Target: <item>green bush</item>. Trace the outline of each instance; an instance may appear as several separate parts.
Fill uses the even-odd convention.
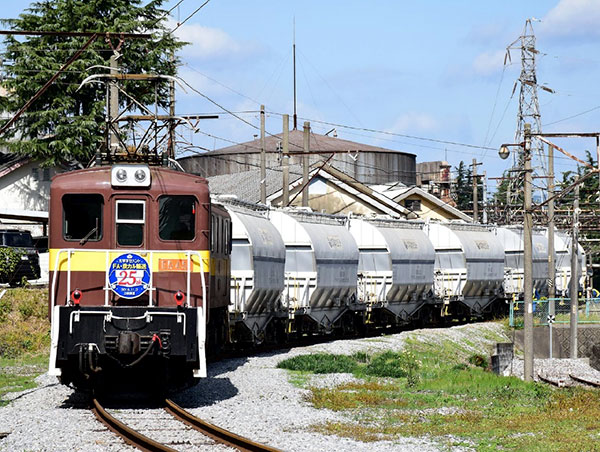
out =
[[[36,354],[45,352],[48,348],[50,341],[50,326],[47,316],[48,311],[47,304],[47,290],[22,288],[20,289],[7,289],[0,301],[0,358],[14,358],[29,354]]]
[[[479,354],[474,354],[469,357],[468,360],[469,363],[474,366],[484,368],[482,369],[486,369],[490,366],[489,365],[488,359],[484,356]]]
[[[17,267],[20,262],[23,251],[18,250],[13,248],[0,248],[0,281],[9,281],[12,277]]]
[[[316,374],[335,373],[353,373],[357,366],[357,362],[349,356],[345,355],[338,355],[322,353],[307,355],[300,355],[280,362],[277,367],[290,370],[311,372]]]
[[[389,351],[384,352],[384,353],[374,356],[370,362],[365,366],[363,370],[366,375],[381,377],[401,378],[406,377],[410,386],[417,384],[419,380],[418,372],[421,367],[421,363],[412,352],[408,351],[399,352]]]

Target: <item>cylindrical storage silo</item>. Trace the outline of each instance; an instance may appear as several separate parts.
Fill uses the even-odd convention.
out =
[[[479,315],[494,301],[502,298],[502,287],[504,272],[504,249],[489,227],[481,225],[458,223],[428,223],[425,229],[435,249],[436,254],[435,275],[435,291],[437,296],[447,304],[454,300],[461,302],[470,310],[470,314]]]
[[[280,307],[280,300],[284,285],[285,247],[279,232],[268,219],[268,210],[256,206],[234,203],[224,204],[232,219],[231,288],[230,320],[235,324],[242,323],[252,335],[253,340],[258,341],[263,338],[266,326]]]
[[[422,229],[425,223],[388,219],[364,219],[352,218],[350,222],[350,230],[358,246],[360,256],[358,274],[358,298],[369,307],[381,308],[391,313],[399,320],[407,321],[422,307],[432,292],[435,255],[435,249]]]
[[[356,244],[346,225],[347,218],[286,209],[271,211],[270,220],[282,236],[286,252],[284,302],[292,315],[306,315],[316,322],[320,329],[330,330],[346,310],[356,304],[357,273],[359,256]]]

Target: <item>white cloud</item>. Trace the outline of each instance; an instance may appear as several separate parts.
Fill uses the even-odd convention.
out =
[[[597,0],[560,0],[558,4],[543,18],[539,30],[551,36],[564,37],[600,37],[600,28],[598,25],[600,22],[600,2]]]
[[[184,24],[175,30],[175,35],[183,41],[190,43],[190,45],[184,47],[181,52],[183,56],[203,59],[229,57],[237,55],[243,52],[244,46],[224,31],[217,28],[206,27],[198,24]],[[177,26],[176,22],[169,21],[168,28],[174,28]]]
[[[497,50],[499,51],[485,52],[478,55],[474,60],[472,64],[472,70],[477,75],[486,77],[494,74],[501,70],[503,66],[506,50]]]
[[[438,128],[439,125],[437,120],[432,116],[426,113],[414,112],[407,112],[398,117],[391,128],[388,129],[389,132],[400,133],[406,133],[411,132],[411,133],[432,131]]]

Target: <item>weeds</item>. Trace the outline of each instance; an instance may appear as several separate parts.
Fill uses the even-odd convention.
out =
[[[46,290],[21,288],[19,289],[8,289],[0,300],[0,358],[15,358],[27,354],[38,354],[46,351],[50,341],[50,326],[47,316],[47,294]]]
[[[455,341],[422,338],[406,340],[406,350],[401,352],[389,351],[381,354],[357,353],[342,360],[333,360],[331,355],[319,358],[338,363],[352,361],[355,366],[352,373],[361,380],[331,388],[311,388],[307,400],[316,407],[349,413],[350,422],[330,422],[311,426],[314,431],[365,441],[394,440],[402,436],[434,438],[447,446],[466,445],[471,449],[479,451],[503,450],[518,451],[600,451],[600,392],[578,388],[557,390],[542,384],[525,382],[513,377],[500,377],[488,371],[487,355],[474,351],[486,341],[473,340],[468,344],[459,339]],[[308,356],[302,359],[307,367],[313,358]],[[489,334],[488,342],[502,340]],[[410,381],[410,372],[417,376],[416,380]],[[332,364],[330,368],[335,371],[342,368]]]

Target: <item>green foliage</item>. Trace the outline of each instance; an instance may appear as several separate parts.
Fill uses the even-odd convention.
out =
[[[457,205],[457,209],[464,211],[473,211],[473,176],[471,167],[466,165],[463,161],[460,161],[458,167],[455,167],[456,172],[456,176],[453,182],[452,196]],[[478,200],[480,204],[484,198],[483,187],[481,178],[478,178]]]
[[[23,253],[23,251],[13,248],[4,247],[0,249],[0,281],[4,281],[3,282],[11,280],[15,271],[21,260],[21,256]]]
[[[472,175],[471,169],[467,167],[463,161],[461,160],[457,168],[456,166],[457,175],[454,181],[453,198],[456,203],[459,210],[472,210],[472,185],[471,181]]]
[[[290,370],[310,372],[318,374],[333,373],[351,373],[357,368],[357,363],[350,356],[344,355],[338,355],[322,353],[297,356],[280,362],[277,367]]]
[[[487,357],[484,356],[480,354],[474,354],[469,357],[468,360],[469,363],[474,366],[484,368],[482,369],[487,369],[489,365],[489,361],[488,361]]]
[[[401,385],[401,380],[383,380],[372,379],[344,384],[331,388],[311,388],[307,400],[316,407],[345,412],[348,417],[358,412],[360,421],[334,422],[313,425],[312,430],[325,434],[332,434],[365,442],[386,440],[393,441],[402,436],[426,438],[450,449],[461,445],[477,451],[497,450],[560,451],[599,450],[596,446],[600,431],[597,420],[600,416],[600,391],[577,388],[556,390],[548,385],[523,381],[513,377],[498,376],[483,369],[484,354],[467,354],[454,342],[454,353],[449,353],[450,348],[447,342],[425,340],[407,344],[410,351],[422,364],[420,368],[421,381],[412,386]],[[371,357],[369,363],[381,361],[390,363],[402,359],[392,353]]]
[[[37,354],[44,353],[48,348],[50,341],[50,325],[48,319],[47,291],[42,289],[21,289],[8,289],[0,300],[0,358],[14,358],[29,354]]]
[[[162,0],[143,1],[139,0],[46,0],[32,3],[18,18],[2,20],[3,24],[13,30],[37,30],[56,31],[152,33],[154,39],[125,39],[121,45],[117,38],[108,43],[103,37],[98,38],[31,106],[28,110],[2,138],[11,151],[40,160],[48,166],[75,160],[85,165],[103,142],[105,123],[105,89],[97,84],[90,84],[79,89],[81,82],[89,75],[108,72],[103,66],[108,66],[113,47],[118,48],[121,55],[117,62],[124,73],[156,73],[174,76],[179,59],[170,56],[183,46],[166,28]],[[0,110],[16,113],[86,42],[88,37],[44,36],[28,36],[24,39],[8,36],[5,40],[6,49],[2,58],[12,63],[4,66],[7,76],[2,85],[10,94],[6,97],[0,97]],[[124,86],[126,91],[143,104],[152,104],[155,99],[154,89],[147,82],[127,82]],[[167,106],[167,84],[160,84],[157,99],[162,106]],[[120,96],[122,107],[128,101],[124,96]]]
[[[364,368],[363,371],[366,375],[380,377],[407,378],[407,382],[408,386],[413,386],[417,384],[419,380],[419,376],[418,372],[421,366],[421,362],[417,359],[415,355],[409,351],[397,352],[391,351],[387,351],[374,357]]]
[[[364,352],[359,352],[350,356],[320,353],[309,355],[301,355],[279,362],[277,367],[295,371],[310,372],[318,374],[329,373],[353,373],[358,376],[365,376],[399,378],[406,378],[409,386],[417,384],[420,378],[418,372],[422,363],[409,351],[398,352],[387,351],[372,356]]]

